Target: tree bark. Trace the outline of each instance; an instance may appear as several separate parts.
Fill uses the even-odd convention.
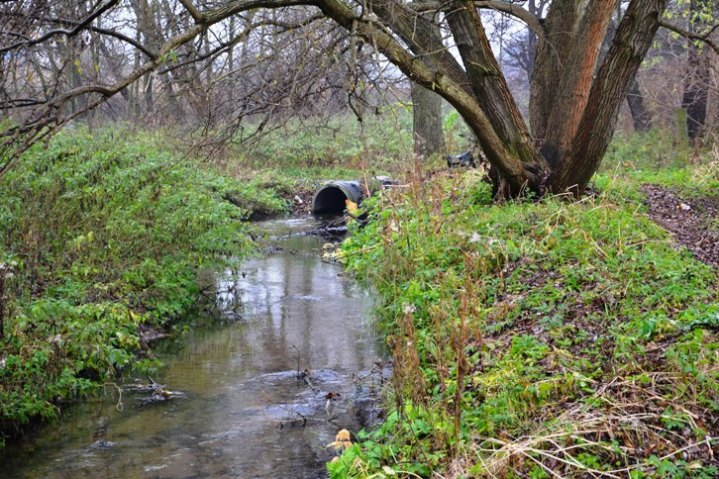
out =
[[[524,190],[532,190],[543,194],[545,181],[549,170],[547,163],[537,150],[525,122],[512,96],[492,50],[481,21],[479,14],[470,0],[455,0],[452,4],[453,9],[447,16],[447,22],[462,60],[476,100],[480,108],[487,116],[493,129],[511,155],[509,159],[521,173],[518,175],[503,169],[501,164],[493,160],[500,154],[483,141],[477,125],[467,122],[478,137],[480,145],[487,156],[493,168],[495,195],[510,197],[518,195]]]
[[[560,72],[554,72],[555,83],[554,92],[546,125],[547,130],[541,148],[542,153],[551,165],[556,165],[561,157],[565,155],[574,137],[582,115],[586,106],[597,63],[615,5],[617,0],[593,0],[587,7],[579,22],[571,47]],[[559,85],[556,85],[556,78],[560,78]]]
[[[442,98],[438,95],[430,90],[413,83],[411,89],[411,95],[413,106],[413,141],[415,157],[421,160],[427,159],[434,155],[443,155],[445,148],[443,131],[442,110]]]
[[[647,108],[644,101],[644,97],[640,89],[639,83],[635,77],[630,84],[629,90],[627,96],[628,105],[631,113],[634,129],[636,132],[644,132],[649,131],[652,127],[652,117],[651,113]]]
[[[668,0],[632,0],[620,24],[611,47],[594,83],[585,109],[570,150],[553,170],[550,185],[553,191],[563,191],[568,189],[576,193],[581,192],[598,168],[614,133],[620,107],[628,92],[629,86],[648,50],[659,26],[659,20],[667,5]]]
[[[682,106],[687,112],[687,136],[694,144],[698,143],[703,136],[705,131],[710,73],[708,50],[704,45],[695,41],[689,40],[687,64],[687,73],[684,80],[684,91],[682,101]],[[690,0],[689,32],[698,33],[705,24],[701,17],[709,11],[710,4],[709,0]]]
[[[554,0],[550,6],[545,22],[546,33],[544,38],[539,39],[531,76],[529,114],[531,131],[536,143],[541,146],[545,142],[547,134],[547,126],[555,101],[555,96],[558,90],[556,83],[568,58],[574,39],[579,15],[577,2],[573,0]]]

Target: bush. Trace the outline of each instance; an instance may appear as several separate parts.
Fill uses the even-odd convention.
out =
[[[37,146],[28,151],[4,177],[0,189],[0,262],[13,267],[5,283],[5,334],[0,355],[0,428],[6,431],[38,417],[54,417],[60,404],[91,392],[125,368],[131,366],[140,347],[140,327],[160,327],[186,313],[195,304],[199,290],[196,277],[198,269],[219,264],[229,258],[243,258],[255,250],[246,219],[259,211],[268,215],[286,210],[285,202],[252,182],[229,179],[199,168],[193,162],[181,160],[159,147],[158,140],[148,135],[132,136],[121,130],[104,130],[92,134],[82,129],[61,134],[46,146]]]

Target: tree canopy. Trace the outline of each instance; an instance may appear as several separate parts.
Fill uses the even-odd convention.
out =
[[[496,195],[510,197],[529,191],[539,194],[582,191],[600,164],[615,129],[618,114],[660,25],[716,49],[710,38],[713,26],[691,22],[690,29],[661,20],[670,0],[590,1],[571,0],[406,2],[397,0],[262,0],[192,1],[109,0],[102,2],[18,2],[3,5],[1,32],[2,93],[0,103],[5,113],[14,113],[16,120],[5,129],[4,160],[0,168],[8,168],[10,153],[47,135],[119,94],[127,97],[129,87],[144,80],[144,95],[153,95],[152,77],[183,76],[189,85],[205,71],[214,69],[221,55],[233,55],[233,47],[258,34],[266,46],[230,68],[241,69],[264,55],[303,66],[309,85],[313,85],[310,72],[320,69],[322,61],[310,62],[307,58],[335,58],[333,48],[351,57],[369,47],[417,84],[435,92],[456,108],[472,130],[490,164]],[[482,11],[500,12],[522,22],[529,29],[531,89],[527,122],[511,93],[488,36]],[[297,29],[324,33],[304,50],[293,48],[294,58],[282,57],[288,46],[272,40]],[[132,63],[112,66],[112,74],[99,74],[108,68],[99,60],[112,54],[101,40],[110,38]],[[94,75],[83,71],[82,51],[94,48]],[[279,82],[276,77],[251,93],[266,91],[266,85]],[[245,102],[245,113],[262,110]],[[70,80],[58,82],[57,74],[66,73]],[[350,74],[351,66],[337,73]],[[47,74],[50,65],[57,77]],[[376,62],[374,74],[383,68]],[[258,76],[271,75],[265,69]],[[202,94],[195,100],[202,105]]]

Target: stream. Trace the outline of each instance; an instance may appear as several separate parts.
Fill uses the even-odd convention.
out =
[[[193,328],[173,346],[161,344],[157,350],[165,366],[154,380],[183,395],[158,404],[138,406],[138,394],[123,391],[121,398],[111,386],[103,398],[86,401],[66,410],[60,420],[37,431],[0,454],[0,478],[7,479],[252,478],[327,478],[325,462],[333,458],[333,448],[328,446],[343,427],[354,433],[375,423],[381,413],[377,392],[389,373],[381,362],[384,355],[371,321],[372,299],[370,292],[345,275],[340,266],[321,261],[323,239],[304,233],[320,225],[312,217],[263,221],[257,226],[268,235],[271,246],[263,257],[245,262],[238,269],[215,273],[220,321],[198,321],[209,326]]]

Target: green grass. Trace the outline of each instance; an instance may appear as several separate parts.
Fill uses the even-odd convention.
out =
[[[343,244],[343,260],[351,270],[375,286],[381,298],[380,325],[392,350],[395,368],[389,417],[377,431],[359,434],[360,441],[329,467],[332,477],[430,476],[433,470],[456,477],[590,477],[717,477],[719,470],[709,459],[706,441],[719,434],[719,310],[717,272],[671,241],[666,232],[646,217],[640,185],[644,181],[654,181],[702,194],[719,194],[718,169],[707,166],[697,170],[675,168],[596,179],[602,194],[573,203],[559,198],[491,205],[489,187],[474,174],[438,177],[430,183],[412,185],[411,191],[366,202],[372,221]]]
[[[161,140],[150,135],[132,135],[123,130],[103,130],[90,133],[81,129],[60,134],[47,147],[39,145],[27,152],[0,182],[0,273],[6,277],[4,291],[0,291],[5,312],[4,339],[0,339],[0,432],[12,434],[35,419],[57,417],[60,405],[98,390],[103,383],[113,381],[119,371],[134,366],[156,366],[152,360],[135,361],[140,349],[140,328],[164,328],[196,305],[199,290],[196,273],[202,268],[212,268],[229,257],[242,258],[255,251],[246,219],[286,211],[286,204],[273,189],[264,188],[260,180],[241,181],[222,177],[190,161],[180,159],[160,147]]]
[[[608,150],[601,167],[601,171],[606,174],[612,174],[618,171],[653,171],[682,168],[690,164],[693,160],[694,150],[688,146],[686,140],[680,141],[673,135],[659,129],[655,129],[645,133],[630,133],[620,132],[616,134]]]

